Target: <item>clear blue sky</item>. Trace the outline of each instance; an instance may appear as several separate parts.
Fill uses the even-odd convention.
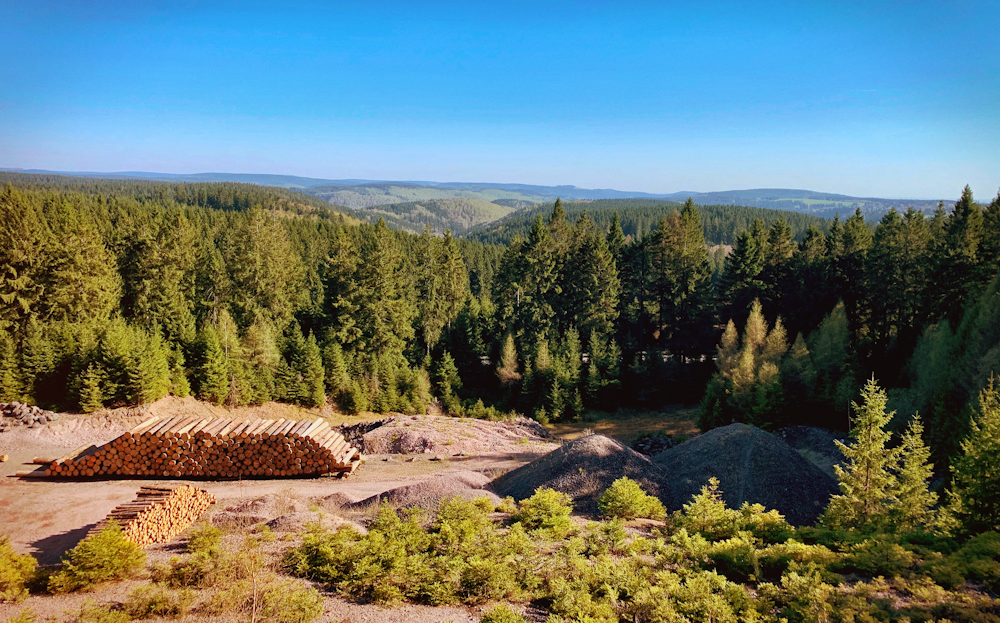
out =
[[[276,173],[332,178],[515,182],[663,192],[785,187],[883,197],[956,198],[968,182],[981,200],[994,196],[1000,183],[1000,6],[999,2],[678,2],[630,3],[460,2],[271,3],[45,2],[0,1],[0,166],[58,170]]]

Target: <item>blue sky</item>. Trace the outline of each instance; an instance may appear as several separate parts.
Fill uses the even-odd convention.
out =
[[[514,182],[662,192],[785,187],[881,197],[956,198],[969,183],[979,199],[991,199],[1000,184],[1000,2],[875,2],[437,3],[433,2],[301,3],[14,2],[0,0],[0,166],[59,170],[276,173],[331,178]]]

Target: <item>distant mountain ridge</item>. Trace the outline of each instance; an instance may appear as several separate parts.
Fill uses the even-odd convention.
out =
[[[0,169],[4,171],[24,173],[115,179],[140,179],[176,182],[237,182],[281,187],[309,194],[339,205],[362,211],[388,205],[458,198],[482,200],[515,210],[535,204],[551,202],[558,198],[565,200],[652,199],[683,201],[690,197],[697,205],[732,205],[792,211],[829,217],[839,214],[844,218],[859,208],[869,218],[876,219],[893,207],[901,211],[911,206],[925,213],[931,213],[939,204],[939,199],[899,199],[867,198],[797,189],[756,189],[709,192],[686,191],[660,194],[610,189],[587,189],[569,185],[549,186],[509,183],[491,183],[330,179],[268,174],[212,173],[176,174],[148,172],[63,172],[29,169]],[[943,200],[945,207],[949,209],[954,205],[954,200]]]

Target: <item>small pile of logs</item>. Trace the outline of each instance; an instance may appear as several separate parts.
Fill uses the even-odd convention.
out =
[[[116,507],[107,517],[90,530],[88,536],[97,533],[111,521],[115,521],[121,527],[125,538],[140,547],[144,547],[153,543],[166,543],[182,532],[203,514],[215,501],[214,495],[190,485],[184,485],[175,488],[163,487],[142,487],[133,501]]]
[[[165,419],[152,417],[104,446],[85,446],[49,464],[43,475],[53,477],[130,476],[145,477],[222,479],[312,476],[334,473],[351,474],[361,463],[361,454],[324,420],[242,420],[222,418],[177,417]]]

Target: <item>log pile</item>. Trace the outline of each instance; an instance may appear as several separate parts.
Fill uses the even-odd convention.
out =
[[[152,417],[105,445],[82,447],[50,464],[44,472],[45,476],[74,478],[100,476],[117,476],[210,479],[262,478],[316,476],[332,473],[351,474],[361,463],[361,454],[321,417],[314,420],[242,420],[221,418],[176,417],[165,419]]]
[[[190,485],[175,487],[142,487],[133,501],[116,507],[105,519],[92,528],[88,535],[97,533],[111,521],[115,521],[121,528],[126,539],[141,547],[156,543],[166,543],[182,532],[203,514],[215,501],[214,495]]]

